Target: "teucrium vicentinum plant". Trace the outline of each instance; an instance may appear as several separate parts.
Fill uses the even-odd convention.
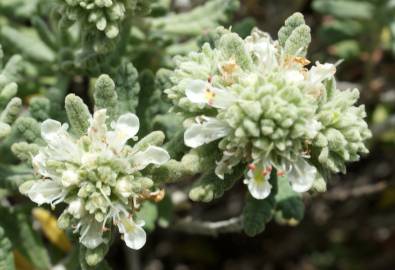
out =
[[[355,161],[367,152],[365,142],[371,135],[366,123],[364,107],[356,105],[359,94],[358,90],[339,91],[336,87],[336,64],[311,62],[307,58],[311,35],[302,15],[297,13],[288,18],[275,39],[256,28],[245,39],[218,24],[226,21],[239,4],[236,0],[213,0],[185,13],[171,13],[170,1],[74,0],[60,0],[49,5],[39,1],[31,6],[27,14],[16,10],[23,19],[32,17],[32,29],[23,24],[13,27],[9,16],[0,22],[0,36],[5,38],[5,50],[22,54],[25,62],[18,55],[3,61],[0,76],[0,176],[6,180],[0,187],[10,192],[19,191],[41,207],[49,206],[57,212],[57,225],[75,238],[82,269],[97,265],[102,261],[118,232],[130,249],[141,249],[147,240],[147,233],[157,225],[171,227],[174,216],[171,197],[173,189],[168,189],[166,184],[184,181],[190,200],[197,202],[210,202],[222,196],[240,180],[247,184],[245,204],[237,226],[251,236],[261,233],[271,218],[282,224],[296,224],[304,215],[303,193],[311,190],[324,191],[329,173],[345,172],[347,162]],[[32,240],[42,255],[39,259],[31,257],[29,245],[23,246],[26,254],[37,269],[49,269],[50,259],[42,244]],[[29,216],[15,207],[1,208],[12,217],[22,216],[28,231],[33,231]],[[10,226],[0,220],[1,237],[9,253],[9,239],[14,245]],[[24,87],[17,98],[17,83]],[[17,158],[23,162],[17,165]]]

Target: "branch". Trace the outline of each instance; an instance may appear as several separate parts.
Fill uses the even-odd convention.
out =
[[[343,201],[347,199],[354,198],[356,198],[364,196],[378,193],[382,191],[386,188],[388,187],[388,183],[387,183],[383,181],[373,184],[369,184],[355,187],[350,189],[344,189],[344,187],[340,187],[332,189],[333,190],[323,195],[323,198],[328,200],[337,201]]]
[[[234,217],[227,220],[217,221],[216,222],[198,221],[194,220],[190,217],[177,221],[176,221],[174,225],[169,227],[174,230],[190,234],[195,234],[212,236],[217,237],[219,234],[228,233],[240,232],[242,229],[242,219],[239,215],[239,217]]]

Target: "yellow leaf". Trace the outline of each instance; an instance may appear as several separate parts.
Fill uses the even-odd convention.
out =
[[[48,239],[48,240],[60,249],[66,252],[68,252],[71,250],[72,246],[69,240],[66,235],[57,225],[57,219],[47,210],[43,208],[33,208],[33,217],[40,223],[42,230],[44,234]]]

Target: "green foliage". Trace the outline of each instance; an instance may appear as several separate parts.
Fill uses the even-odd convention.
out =
[[[394,51],[395,36],[393,30],[393,20],[395,13],[395,8],[392,0],[375,1],[377,0],[363,0],[359,1],[351,0],[336,0],[332,1],[322,0],[315,0],[312,5],[313,9],[323,14],[333,16],[334,20],[329,20],[323,24],[320,30],[320,37],[328,44],[333,45],[332,51],[338,56],[348,59],[358,57],[361,52],[365,52],[372,53],[373,50],[380,47]],[[382,35],[386,33],[389,35]]]
[[[248,193],[242,216],[243,220],[243,229],[246,234],[251,237],[255,236],[260,233],[264,231],[267,223],[272,219],[273,213],[274,204],[274,200],[272,196],[262,200],[258,200],[254,198]]]
[[[115,82],[115,88],[118,99],[117,107],[120,113],[132,112],[135,113],[139,102],[140,85],[138,79],[138,73],[136,69],[131,62],[123,62],[116,70],[113,77]]]
[[[242,169],[236,169],[234,174],[227,176],[223,179],[218,178],[214,173],[207,174],[203,174],[193,185],[189,193],[189,198],[193,201],[210,202],[215,199],[222,197],[227,190],[233,187],[234,184],[241,178],[242,174]]]
[[[12,253],[12,245],[10,241],[6,236],[4,232],[4,230],[0,225],[0,270],[15,270],[14,261],[14,257]]]
[[[43,270],[49,269],[51,264],[49,256],[42,241],[32,227],[32,222],[29,209],[19,208],[9,209],[1,207],[0,210],[0,215],[8,218],[2,218],[0,221],[0,226],[5,230],[5,234],[12,243],[14,249],[18,250],[19,252],[29,260],[36,269]]]
[[[30,102],[29,111],[31,116],[37,120],[38,121],[43,121],[49,118],[50,108],[50,102],[47,98],[43,97],[33,97]]]
[[[292,220],[299,221],[303,219],[304,213],[304,204],[301,195],[292,190],[288,180],[286,177],[278,177],[278,191],[274,198],[276,205],[276,210],[280,213],[282,218],[286,220]]]
[[[88,108],[81,98],[73,94],[69,94],[65,100],[65,107],[66,111],[71,127],[76,134],[80,136],[84,134],[87,130],[89,126],[89,121],[91,118],[90,112],[89,112]]]
[[[117,115],[117,102],[118,98],[115,89],[115,84],[113,80],[106,74],[102,75],[96,80],[94,93],[95,109],[96,110],[102,109],[106,109],[109,116],[110,123]]]

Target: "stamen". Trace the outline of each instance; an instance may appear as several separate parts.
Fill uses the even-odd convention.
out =
[[[205,93],[205,97],[209,105],[211,106],[213,102],[213,100],[216,94],[213,92],[208,88],[207,88]]]
[[[252,163],[250,163],[250,165],[249,163],[247,167],[252,171],[256,170],[256,165]]]

